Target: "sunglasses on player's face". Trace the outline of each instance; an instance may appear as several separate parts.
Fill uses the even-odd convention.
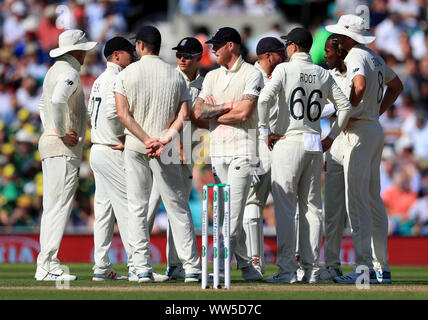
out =
[[[202,53],[195,53],[193,54],[189,53],[185,53],[177,52],[176,55],[177,58],[179,59],[183,58],[187,60],[189,60],[196,56],[200,55]]]

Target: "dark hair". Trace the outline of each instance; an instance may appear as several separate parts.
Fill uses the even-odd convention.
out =
[[[339,55],[341,59],[344,59],[346,57],[347,53],[347,51],[341,47],[340,49],[339,46],[339,41],[336,34],[332,34],[326,39],[326,43],[328,41],[330,41],[331,45],[337,50],[340,51],[340,55]]]
[[[159,54],[160,50],[160,44],[157,44],[145,43],[145,46],[149,52],[155,54]]]
[[[339,41],[336,35],[335,34],[331,34],[326,40],[326,41],[330,41],[334,48],[339,49]]]
[[[155,54],[158,55],[160,51],[160,44],[154,44],[145,42],[141,40],[137,40],[143,42],[145,47],[149,53]]]

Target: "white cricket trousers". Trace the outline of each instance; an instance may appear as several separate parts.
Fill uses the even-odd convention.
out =
[[[272,192],[274,204],[277,240],[277,264],[280,269],[279,273],[293,274],[299,266],[296,260],[296,226],[295,217],[297,205],[299,209],[299,240],[300,262],[307,278],[311,278],[319,273],[319,266],[318,262],[322,240],[322,220],[321,179],[323,160],[322,152],[314,153],[309,153],[304,150],[302,135],[295,135],[278,141],[275,145],[272,152]]]
[[[258,142],[259,166],[256,170],[256,173],[259,181],[255,184],[251,186],[249,192],[244,213],[243,222],[244,229],[246,236],[246,243],[248,256],[252,258],[254,263],[257,258],[258,259],[257,263],[260,267],[263,274],[265,273],[264,248],[263,212],[265,207],[268,196],[271,190],[271,171],[270,167],[271,159],[270,152],[264,139],[259,137]]]
[[[330,150],[326,152],[325,163],[325,186],[324,190],[325,230],[325,240],[324,247],[325,265],[334,268],[339,268],[341,264],[340,257],[341,242],[347,218],[345,195],[345,183],[343,161],[343,150],[342,142],[344,136],[343,131],[334,141]]]
[[[155,179],[153,179],[152,189],[151,192],[149,202],[148,216],[149,234],[152,232],[156,214],[162,201],[162,199]],[[167,232],[167,245],[166,249],[167,263],[167,269],[171,266],[177,266],[181,265],[181,261],[178,257],[174,242],[173,236],[171,230],[170,224],[168,221]],[[193,177],[193,165],[183,164],[185,165],[181,165],[184,181],[183,180],[186,193],[186,198],[190,199]]]
[[[245,233],[243,227],[243,218],[245,206],[247,199],[254,170],[249,157],[211,157],[212,166],[215,183],[220,184],[230,184],[230,253],[231,257],[235,255],[238,268],[241,269],[251,265],[251,258],[248,257],[245,238]],[[222,222],[224,215],[224,194],[222,189],[219,197],[220,205],[220,219]],[[225,268],[222,264],[220,268]]]
[[[390,271],[387,259],[388,221],[386,211],[380,195],[380,165],[384,142],[383,130],[378,121],[369,121],[359,120],[354,122],[346,135],[343,143],[344,149],[344,166],[346,189],[346,206],[350,221],[357,266],[362,265],[384,271]]]
[[[147,218],[148,214],[149,201],[154,177],[156,180],[160,194],[166,209],[178,257],[182,263],[186,274],[201,274],[200,258],[197,246],[193,222],[184,185],[181,164],[163,164],[159,158],[151,159],[145,154],[125,149],[125,162],[129,217],[129,236],[128,240],[132,250],[134,266],[137,274],[153,272],[149,246],[150,236]]]
[[[127,257],[127,263],[128,267],[132,272],[132,256],[128,241],[128,209],[124,161],[123,152],[119,150],[114,150],[108,146],[100,144],[93,144],[91,148],[90,159],[90,164],[94,173],[95,185],[94,208],[94,265],[93,269],[95,274],[106,274],[111,270],[112,266],[111,262],[108,256],[111,245],[113,239],[115,220],[117,221],[118,228]]]
[[[73,158],[65,156],[46,158],[42,160],[43,184],[43,210],[40,227],[40,252],[37,259],[36,279],[43,279],[48,273],[59,274],[63,272],[60,266],[60,262],[57,256],[61,241],[72,210],[74,197],[78,180],[78,174],[81,160],[77,158]]]

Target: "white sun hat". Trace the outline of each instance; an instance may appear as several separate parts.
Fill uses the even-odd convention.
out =
[[[71,29],[63,32],[59,35],[59,48],[53,49],[49,52],[50,57],[55,58],[60,56],[66,53],[71,51],[78,50],[88,51],[94,48],[97,44],[97,42],[91,42],[86,39],[86,34],[81,30],[75,29]]]
[[[344,35],[349,37],[361,44],[368,44],[374,41],[376,38],[373,34],[369,33],[365,28],[365,24],[364,20],[360,17],[355,15],[347,14],[349,15],[342,15],[339,19],[338,23],[334,25],[329,25],[325,27],[326,30],[332,33]]]

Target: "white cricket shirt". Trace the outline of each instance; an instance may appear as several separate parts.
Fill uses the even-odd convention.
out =
[[[278,64],[272,74],[272,78],[266,85],[262,91],[259,98],[259,109],[260,125],[269,126],[269,102],[278,95],[278,120],[275,131],[279,134],[289,136],[298,135],[304,133],[308,133],[321,134],[320,116],[328,98],[338,107],[338,125],[332,128],[331,137],[336,137],[346,123],[351,110],[351,106],[349,101],[340,89],[328,71],[313,63],[309,53],[299,52],[293,54],[289,62]]]
[[[176,118],[180,102],[185,101],[190,101],[190,97],[186,83],[182,76],[177,72],[176,68],[165,62],[159,56],[149,55],[143,55],[139,61],[133,63],[119,73],[114,86],[114,92],[120,93],[127,98],[130,107],[129,111],[145,132],[152,137],[160,137],[163,131],[169,128],[169,127]],[[126,139],[125,148],[142,153],[146,153],[145,144],[125,128]]]
[[[203,82],[203,87],[199,97],[205,100],[208,95],[213,95],[217,104],[227,103],[233,101],[239,101],[244,94],[259,96],[261,90],[264,84],[262,73],[252,65],[245,62],[240,55],[236,62],[229,70],[223,66],[207,73]],[[210,120],[210,156],[257,156],[257,107],[251,118],[245,121],[229,125],[220,124],[215,120]]]
[[[120,144],[119,137],[124,135],[124,126],[119,120],[117,114],[115,99],[113,88],[117,75],[124,69],[120,66],[111,62],[107,62],[107,68],[95,81],[92,87],[88,108],[88,113],[91,119],[91,143],[110,145],[116,145]]]
[[[272,132],[275,133],[275,128],[278,116],[278,100],[276,97],[270,101],[269,104],[269,111],[270,109],[269,116],[269,125]],[[254,65],[262,74],[263,75],[264,87],[269,80],[270,80],[272,75],[267,73],[260,65],[257,61]],[[260,128],[260,123],[259,126]]]
[[[379,118],[379,111],[381,102],[382,102],[384,90],[384,84],[392,80],[397,76],[391,68],[387,66],[385,62],[381,57],[371,50],[363,45],[358,44],[349,51],[344,61],[347,67],[347,75],[349,86],[352,86],[352,81],[355,76],[360,75],[364,76],[366,80],[366,89],[362,100],[358,106],[353,111],[351,117],[355,119],[377,121]]]

